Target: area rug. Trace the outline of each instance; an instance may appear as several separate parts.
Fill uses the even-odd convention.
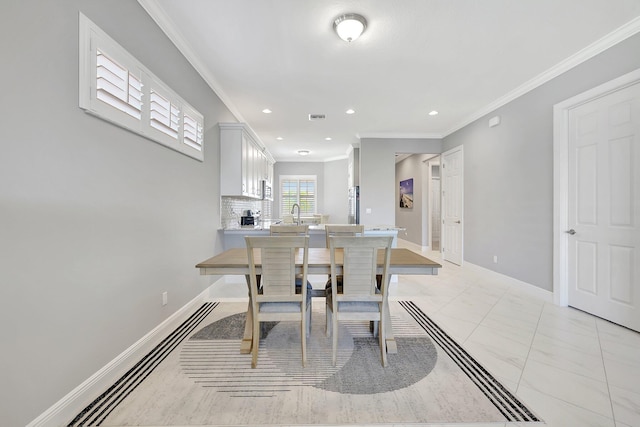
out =
[[[311,334],[307,341],[308,364],[302,368],[299,327],[294,322],[277,322],[266,324],[262,331],[257,369],[251,369],[251,355],[240,354],[239,349],[244,326],[246,303],[206,303],[132,369],[76,417],[68,426],[92,425],[113,426],[187,426],[194,425],[227,426],[358,425],[485,423],[535,423],[540,421],[533,413],[442,330],[415,303],[408,301],[390,302],[390,309],[398,353],[388,355],[388,367],[382,368],[377,338],[372,337],[368,322],[340,323],[337,366],[331,364],[331,338],[326,337],[324,307],[320,301],[314,301]]]

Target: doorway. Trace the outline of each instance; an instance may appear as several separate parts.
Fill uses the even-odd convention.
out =
[[[640,69],[554,106],[554,301],[560,305],[569,305],[640,332],[640,298],[637,291],[637,276],[640,263],[640,188],[638,181],[640,166],[640,150],[637,146],[640,135]]]

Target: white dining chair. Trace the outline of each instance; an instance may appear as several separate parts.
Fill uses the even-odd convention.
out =
[[[300,331],[302,351],[302,365],[306,366],[306,341],[311,321],[311,296],[306,286],[296,286],[296,254],[302,253],[302,283],[307,282],[308,260],[308,248],[309,240],[308,236],[245,236],[248,257],[251,306],[253,319],[252,328],[252,369],[257,366],[261,322],[274,321],[295,321],[300,322]],[[261,286],[259,289],[257,280],[258,265],[260,266]]]
[[[329,241],[331,272],[331,285],[326,294],[326,328],[327,336],[332,335],[332,363],[336,366],[338,339],[338,325],[341,320],[359,320],[376,322],[379,341],[382,365],[387,367],[385,327],[385,313],[388,304],[387,297],[389,278],[389,268],[392,240],[392,236],[371,236],[357,237],[331,236]],[[378,257],[379,249],[383,251],[381,282],[379,288],[377,279]],[[338,265],[342,260],[342,292],[338,292]]]

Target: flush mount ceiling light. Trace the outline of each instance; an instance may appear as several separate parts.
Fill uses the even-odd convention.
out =
[[[262,110],[263,113],[268,114],[272,113],[272,110],[271,110],[267,108],[266,108]]]
[[[357,39],[365,30],[367,26],[367,21],[363,16],[351,13],[349,14],[345,14],[338,17],[334,20],[333,27],[336,32],[341,39],[348,42],[351,42]]]
[[[428,113],[430,116],[434,116],[438,114],[438,111],[434,110]]]
[[[311,153],[310,152],[309,150],[298,150],[297,153],[302,156],[305,156]]]
[[[345,113],[350,115],[355,113],[355,110],[351,109],[349,109],[345,111]]]

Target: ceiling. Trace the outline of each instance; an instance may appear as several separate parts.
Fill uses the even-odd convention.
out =
[[[238,121],[247,123],[277,161],[325,161],[346,157],[350,147],[359,143],[360,138],[375,137],[442,138],[499,106],[640,30],[640,0],[361,0],[347,1],[325,0],[138,0],[230,109]],[[368,26],[362,37],[350,44],[339,39],[332,28],[334,18],[345,13],[359,13],[367,19]],[[325,114],[325,120],[309,121],[309,114]],[[308,157],[298,156],[297,150],[310,150]],[[346,109],[354,109],[356,114],[346,115]],[[267,115],[261,111],[267,108],[273,112]],[[429,116],[434,109],[440,114]]]

